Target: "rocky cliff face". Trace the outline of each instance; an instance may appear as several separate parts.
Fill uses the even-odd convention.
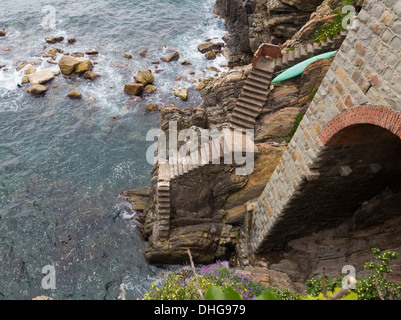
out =
[[[304,1],[298,0],[216,0],[215,12],[225,19],[227,28],[229,32],[226,36],[227,45],[225,51],[228,58],[230,67],[250,63],[254,53],[262,43],[282,44],[293,37],[309,20],[311,15],[315,10],[324,0],[318,0]]]

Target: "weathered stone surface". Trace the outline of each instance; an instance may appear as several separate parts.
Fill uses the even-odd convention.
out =
[[[50,44],[58,43],[64,41],[64,37],[61,36],[57,37],[50,36],[45,38],[45,41]]]
[[[145,70],[140,70],[134,77],[134,78],[137,83],[141,83],[146,86],[146,85],[151,84],[154,82],[154,77],[151,70],[147,69]]]
[[[188,97],[188,90],[185,88],[181,88],[183,89],[179,89],[174,91],[174,95],[184,101],[186,101]]]
[[[149,94],[153,93],[157,91],[157,87],[153,85],[149,84],[145,86],[143,93],[148,94]]]
[[[145,111],[148,112],[157,112],[158,110],[158,105],[153,103],[149,103],[145,105]]]
[[[154,263],[181,263],[189,260],[187,249],[190,249],[192,257],[195,263],[211,263],[218,259],[227,258],[227,254],[234,245],[237,234],[229,225],[214,223],[204,223],[195,225],[179,227],[173,233],[167,241],[153,241],[152,236],[146,249],[146,257],[149,262]]]
[[[44,94],[47,90],[46,86],[38,84],[34,84],[36,85],[33,85],[27,89],[27,92],[33,95],[35,95]]]
[[[132,95],[139,95],[143,92],[144,88],[144,85],[140,83],[134,82],[130,82],[132,83],[127,83],[124,88],[124,92],[125,92]]]
[[[95,73],[91,71],[86,71],[83,76],[86,79],[93,80],[97,78],[98,77],[100,77],[100,75]]]
[[[293,129],[295,121],[297,115],[301,113],[302,109],[298,107],[289,107],[277,111],[272,113],[267,114],[261,117],[260,122],[256,128],[255,141],[264,141],[269,140],[273,141],[280,142],[286,137],[290,135]]]
[[[133,211],[134,210],[139,211],[143,211],[146,207],[150,191],[150,186],[140,188],[131,190],[124,191],[121,195],[127,198],[127,200],[131,203]]]
[[[239,206],[238,206],[228,210],[225,212],[224,223],[229,224],[235,225],[238,224],[243,224],[244,219],[245,217],[246,209],[245,205],[241,205]]]
[[[39,71],[29,75],[29,80],[32,86],[33,85],[38,84],[42,84],[47,82],[51,80],[55,77],[53,71],[50,69],[45,69],[40,71]]]
[[[62,73],[66,75],[71,75],[75,70],[78,65],[79,65],[81,61],[78,60],[68,56],[64,56],[59,60],[58,64]]]
[[[220,51],[223,46],[224,48],[224,43],[220,43],[206,42],[208,43],[200,44],[198,47],[198,51],[204,54],[210,51],[211,51],[215,50]]]
[[[90,55],[97,55],[99,53],[97,49],[88,49],[85,53],[85,54]]]
[[[73,90],[66,96],[69,97],[71,99],[82,99],[83,96],[82,95],[79,91],[75,90]]]
[[[170,62],[179,60],[180,56],[178,52],[173,52],[161,58],[162,61],[166,62]]]
[[[24,74],[27,75],[28,75],[32,74],[36,72],[36,68],[30,64],[28,64],[24,67],[23,71],[24,69]]]
[[[93,65],[91,61],[92,60],[87,60],[79,63],[76,67],[75,72],[78,73],[85,73],[87,71],[92,71],[93,69]]]
[[[206,59],[211,60],[212,60],[216,59],[216,55],[217,55],[216,51],[212,50],[213,51],[208,51],[205,55]]]

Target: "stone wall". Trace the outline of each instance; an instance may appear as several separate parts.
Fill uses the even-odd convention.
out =
[[[273,248],[282,248],[292,239],[306,235],[322,228],[332,227],[340,224],[358,208],[364,200],[368,200],[399,179],[401,171],[398,165],[401,159],[399,140],[395,134],[399,135],[401,129],[396,122],[401,111],[401,2],[394,0],[366,0],[353,28],[335,58],[295,135],[257,203],[252,217],[251,244],[253,252],[260,253]],[[344,120],[338,125],[334,125],[337,116],[350,109],[359,110],[353,113],[353,120],[344,126]],[[336,136],[337,143],[330,145],[324,135],[330,126],[335,128],[331,136]],[[392,114],[381,122],[382,114]],[[340,131],[342,138],[336,135]],[[374,107],[359,107],[370,105]]]

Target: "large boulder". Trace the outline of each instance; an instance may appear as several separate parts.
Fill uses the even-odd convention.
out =
[[[62,73],[66,75],[70,75],[74,72],[77,67],[81,62],[82,61],[73,58],[69,56],[64,56],[59,60],[58,64]]]
[[[40,84],[46,83],[47,82],[51,80],[55,77],[53,71],[50,69],[45,69],[31,74],[28,76],[30,81],[31,85]]]
[[[125,83],[124,92],[128,94],[137,96],[141,94],[142,93],[144,89],[144,85],[140,83],[135,82],[131,82],[126,84]]]
[[[151,71],[152,70],[147,69],[145,70],[140,70],[134,77],[135,81],[144,85],[145,86],[154,82],[154,77]]]

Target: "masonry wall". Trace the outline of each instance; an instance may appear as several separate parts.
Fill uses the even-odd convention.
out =
[[[337,116],[350,109],[368,105],[375,106],[372,110],[384,109],[393,115],[388,118],[393,127],[397,125],[390,119],[398,117],[401,113],[401,0],[366,0],[365,4],[343,44],[288,148],[257,203],[252,217],[251,240],[251,248],[257,253],[265,250],[284,246],[288,239],[313,231],[313,220],[306,222],[301,217],[294,219],[295,215],[302,213],[301,201],[295,200],[307,192],[311,196],[303,201],[311,202],[325,195],[313,191],[312,184],[321,181],[324,176],[319,170],[319,163],[321,164],[335,152],[322,137],[322,131],[334,122]],[[355,123],[378,124],[378,120],[369,119],[381,115],[369,113],[368,108],[362,108],[364,114],[355,113],[354,117],[359,117]],[[370,159],[366,166],[375,165],[375,161],[386,162],[381,159]],[[291,221],[296,222],[291,230],[287,227]],[[399,150],[396,146],[393,156],[398,156]],[[335,170],[346,170],[347,165]],[[344,125],[339,125],[339,129],[344,129]],[[325,217],[330,221],[336,218]],[[384,163],[385,168],[391,164]],[[339,215],[338,220],[344,218]]]

